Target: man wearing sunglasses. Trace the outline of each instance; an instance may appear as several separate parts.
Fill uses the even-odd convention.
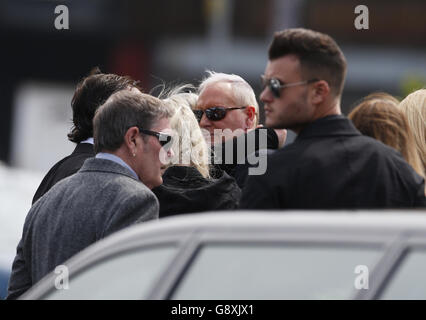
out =
[[[268,159],[267,172],[263,175],[249,177],[241,201],[241,208],[258,209],[332,209],[359,208],[412,207],[425,206],[424,181],[405,161],[396,151],[371,138],[363,136],[345,116],[341,115],[340,104],[346,71],[346,62],[343,54],[333,39],[325,34],[305,29],[288,29],[276,33],[269,49],[269,60],[262,78],[263,88],[260,98],[264,105],[267,127],[292,129],[297,135],[295,142],[272,155]]]
[[[235,136],[238,136],[252,129],[255,129],[258,124],[258,118],[259,109],[254,92],[250,85],[243,79],[240,76],[208,71],[208,75],[201,83],[198,90],[199,95],[196,107],[194,111],[199,121],[201,128],[207,131],[210,135],[210,141],[211,145],[216,144]]]
[[[213,164],[218,168],[225,171],[236,179],[239,186],[243,187],[248,173],[248,167],[257,167],[262,173],[264,170],[262,160],[266,160],[266,156],[259,156],[259,150],[276,149],[284,144],[286,136],[286,130],[276,130],[259,127],[259,107],[253,89],[244,79],[237,75],[207,71],[208,75],[201,83],[198,89],[199,96],[194,112],[206,137],[214,152]],[[245,142],[245,148],[239,148]],[[248,155],[252,161],[247,160]],[[255,153],[249,154],[249,150]],[[247,146],[252,144],[253,148]]]
[[[13,264],[8,298],[13,299],[19,296],[45,275],[74,255],[93,243],[119,230],[136,223],[158,218],[159,210],[158,200],[150,189],[162,183],[161,171],[162,161],[161,156],[172,157],[172,151],[166,147],[172,144],[171,137],[167,132],[170,128],[168,119],[172,113],[159,99],[142,93],[134,88],[119,91],[112,95],[97,111],[94,118],[94,145],[96,154],[95,158],[87,159],[77,173],[57,183],[33,205],[27,216],[22,237],[17,249],[17,255]]]

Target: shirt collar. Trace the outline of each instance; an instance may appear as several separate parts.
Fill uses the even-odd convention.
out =
[[[362,135],[355,127],[351,121],[346,117],[342,115],[330,115],[315,121],[306,126],[299,134],[296,139],[297,140],[308,138],[324,136],[345,136]]]
[[[139,179],[135,171],[125,162],[119,157],[113,154],[109,153],[99,152],[101,153],[97,153],[95,157],[96,158],[104,159],[112,161],[128,169],[134,177],[138,180],[140,180]]]
[[[91,137],[85,140],[80,142],[81,143],[88,143],[94,145],[94,139],[95,138]]]

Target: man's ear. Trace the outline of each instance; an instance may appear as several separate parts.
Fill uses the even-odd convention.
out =
[[[246,124],[248,129],[253,128],[253,127],[255,123],[256,117],[256,110],[254,106],[247,106],[245,110],[247,115]]]
[[[134,127],[130,127],[126,132],[124,136],[124,144],[125,144],[127,148],[132,154],[136,152],[137,146],[137,139],[139,135],[139,130],[135,125]]]
[[[312,85],[313,90],[311,91],[311,95],[312,103],[315,104],[320,104],[326,100],[330,94],[331,89],[327,81],[323,80],[319,80],[321,81],[314,82]]]

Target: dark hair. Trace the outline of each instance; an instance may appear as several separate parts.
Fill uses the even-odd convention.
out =
[[[274,38],[269,48],[269,60],[273,60],[291,54],[296,55],[300,61],[302,75],[308,79],[316,78],[327,81],[333,93],[337,96],[341,95],[343,88],[346,71],[346,61],[344,55],[335,41],[328,35],[308,29],[298,28],[293,29],[288,29],[274,33]]]
[[[68,135],[68,139],[73,142],[78,143],[88,138],[93,136],[93,118],[96,110],[114,93],[120,90],[131,87],[137,87],[138,82],[126,76],[120,76],[113,74],[104,74],[100,72],[99,68],[94,68],[88,77],[79,82],[71,102],[71,105],[73,113],[73,126],[70,133]]]
[[[162,118],[170,118],[172,115],[172,110],[159,99],[150,95],[132,91],[129,89],[125,89],[114,94],[97,110],[93,121],[94,131],[94,148],[96,153],[104,151],[115,151],[122,145],[124,136],[129,128],[135,126],[149,130],[156,122]]]

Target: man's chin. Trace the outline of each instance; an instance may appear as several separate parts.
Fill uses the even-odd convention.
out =
[[[240,129],[236,129],[239,130],[231,133],[211,137],[211,145],[223,144],[226,141],[228,141],[238,137],[244,134],[245,133],[244,130]]]
[[[148,188],[152,190],[154,188],[160,186],[163,182],[163,180],[160,174],[160,177],[156,180],[155,181],[151,180],[149,183],[145,182],[144,183]]]
[[[265,121],[265,125],[267,128],[278,129],[288,129],[288,128],[287,124],[280,122],[282,123],[273,120],[272,118],[266,118]]]
[[[269,128],[272,128],[277,129],[276,127],[277,123],[271,119],[266,118],[265,121],[265,126]]]
[[[153,187],[157,187],[163,184],[163,180],[161,176],[160,177],[155,183],[155,186]]]

